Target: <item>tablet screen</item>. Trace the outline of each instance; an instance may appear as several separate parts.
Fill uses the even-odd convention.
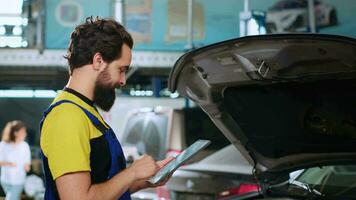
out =
[[[198,152],[203,149],[211,143],[211,141],[209,140],[197,140],[196,142],[191,145],[181,153],[165,166],[158,171],[155,175],[156,176],[151,177],[148,181],[153,184],[156,184],[163,180],[180,166],[186,161],[188,160],[194,155]]]

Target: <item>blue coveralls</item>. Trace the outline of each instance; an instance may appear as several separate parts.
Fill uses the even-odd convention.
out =
[[[53,104],[44,112],[43,117],[40,124],[40,130],[41,130],[45,118],[52,109],[57,106],[63,103],[71,103],[79,107],[87,116],[91,121],[96,128],[103,133],[108,144],[110,150],[111,158],[111,165],[109,170],[107,179],[111,178],[118,173],[126,168],[126,163],[124,155],[120,144],[111,128],[107,128],[91,113],[87,110],[81,106],[71,101],[67,100],[62,100]],[[41,156],[42,154],[43,165],[45,177],[45,185],[46,189],[45,194],[45,200],[55,200],[59,199],[58,193],[55,186],[55,182],[52,177],[52,175],[49,169],[47,157],[46,158],[42,151]],[[117,200],[131,200],[129,191],[127,191]]]

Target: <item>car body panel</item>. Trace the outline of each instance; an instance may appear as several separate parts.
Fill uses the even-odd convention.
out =
[[[215,172],[227,173],[238,174],[244,174],[251,175],[253,168],[245,159],[233,144],[226,147],[207,157],[198,162],[188,165],[182,166],[179,170],[188,171],[194,171]]]
[[[250,165],[233,145],[229,145],[211,155],[210,155],[198,162],[180,167],[173,175],[169,182],[167,183],[167,187],[172,194],[178,198],[183,199],[191,197],[209,199],[215,199],[222,192],[232,188],[237,187],[242,183],[256,183],[256,181],[252,174],[253,167]]]

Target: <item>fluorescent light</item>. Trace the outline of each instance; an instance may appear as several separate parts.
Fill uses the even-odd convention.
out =
[[[18,98],[29,98],[33,97],[33,90],[0,90],[0,97]]]
[[[0,0],[0,5],[3,5],[0,8],[0,13],[3,14],[21,14],[22,12],[23,0]]]
[[[27,26],[28,24],[28,18],[22,18],[22,24],[23,26]]]
[[[0,47],[6,47],[6,43],[7,45],[6,41],[2,40],[1,36],[0,38]]]
[[[23,32],[21,27],[19,26],[14,26],[12,31],[13,35],[21,35],[22,33]]]
[[[56,97],[57,93],[55,91],[51,90],[35,90],[34,93],[34,97],[37,98],[52,98]]]
[[[0,98],[53,98],[55,97],[57,93],[55,91],[51,90],[0,90]]]
[[[152,90],[130,90],[130,95],[133,96],[153,96],[153,94],[154,94]]]
[[[23,24],[23,21],[21,15],[14,17],[4,17],[0,15],[0,25],[12,25],[17,26],[15,25],[19,26]]]
[[[1,44],[0,45],[2,47],[8,46],[12,48],[19,47],[23,46],[22,45],[22,39],[24,39],[20,36],[1,36],[0,41]]]
[[[177,92],[173,92],[175,93],[171,93],[170,96],[172,98],[178,98],[179,97],[179,93]]]
[[[6,34],[6,30],[4,26],[0,26],[0,35],[5,35]]]
[[[28,46],[28,42],[26,41],[22,41],[22,47],[27,47]]]
[[[145,95],[148,96],[153,96],[153,91],[149,90],[147,90],[146,92],[145,90]]]

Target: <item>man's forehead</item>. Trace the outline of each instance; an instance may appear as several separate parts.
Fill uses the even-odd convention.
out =
[[[122,53],[121,58],[124,59],[125,62],[130,62],[126,64],[129,65],[131,62],[132,56],[132,52],[131,48],[130,48],[126,45],[124,44],[122,49]]]

